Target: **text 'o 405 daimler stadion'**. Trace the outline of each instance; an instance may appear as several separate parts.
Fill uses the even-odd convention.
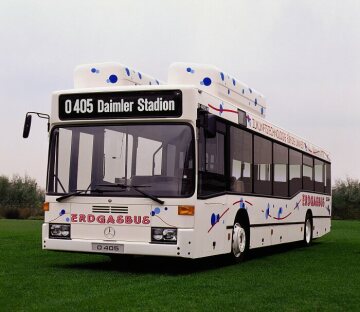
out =
[[[182,93],[178,90],[164,90],[159,93],[150,92],[109,92],[101,93],[71,94],[61,95],[59,98],[59,118],[62,120],[92,118],[125,118],[148,117],[180,117],[182,113]]]

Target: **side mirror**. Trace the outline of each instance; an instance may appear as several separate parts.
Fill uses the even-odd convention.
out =
[[[23,138],[28,138],[31,126],[32,118],[32,116],[27,114],[25,119],[23,131]]]

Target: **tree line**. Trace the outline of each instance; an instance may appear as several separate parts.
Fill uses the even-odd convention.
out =
[[[335,219],[356,219],[360,220],[360,180],[348,178],[344,180],[337,180],[333,188],[332,197],[333,195],[332,212],[332,217]]]
[[[0,217],[12,219],[25,219],[42,215],[42,207],[45,197],[45,192],[37,185],[36,180],[29,177],[30,176],[21,177],[15,174],[12,178],[2,175],[0,177]]]
[[[27,176],[23,177],[16,175],[11,178],[11,179],[1,174],[0,179],[0,217],[14,219],[25,219],[43,215],[42,207],[45,197],[45,191],[38,186],[35,179],[33,179]],[[333,200],[332,207],[332,218],[337,219],[360,219],[360,181],[356,179],[346,178],[348,179],[336,181],[332,191]]]

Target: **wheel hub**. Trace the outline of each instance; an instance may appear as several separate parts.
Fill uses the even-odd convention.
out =
[[[306,233],[305,234],[306,243],[309,244],[311,239],[311,224],[310,219],[308,219],[306,220],[305,229]]]
[[[233,253],[235,257],[240,257],[241,254],[245,251],[246,245],[246,235],[245,231],[241,226],[239,223],[235,223],[233,229],[233,236],[232,247]]]

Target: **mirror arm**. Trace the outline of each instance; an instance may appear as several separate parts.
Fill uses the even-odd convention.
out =
[[[38,116],[39,118],[46,119],[48,120],[47,125],[47,130],[49,133],[50,127],[50,115],[48,114],[36,112],[34,112],[30,111],[32,112],[27,112],[26,115],[24,127],[24,132],[23,137],[26,138],[28,137],[31,125],[31,115],[33,114]],[[27,135],[25,135],[25,128],[28,127],[27,131]],[[28,118],[29,116],[30,118],[30,119]]]

